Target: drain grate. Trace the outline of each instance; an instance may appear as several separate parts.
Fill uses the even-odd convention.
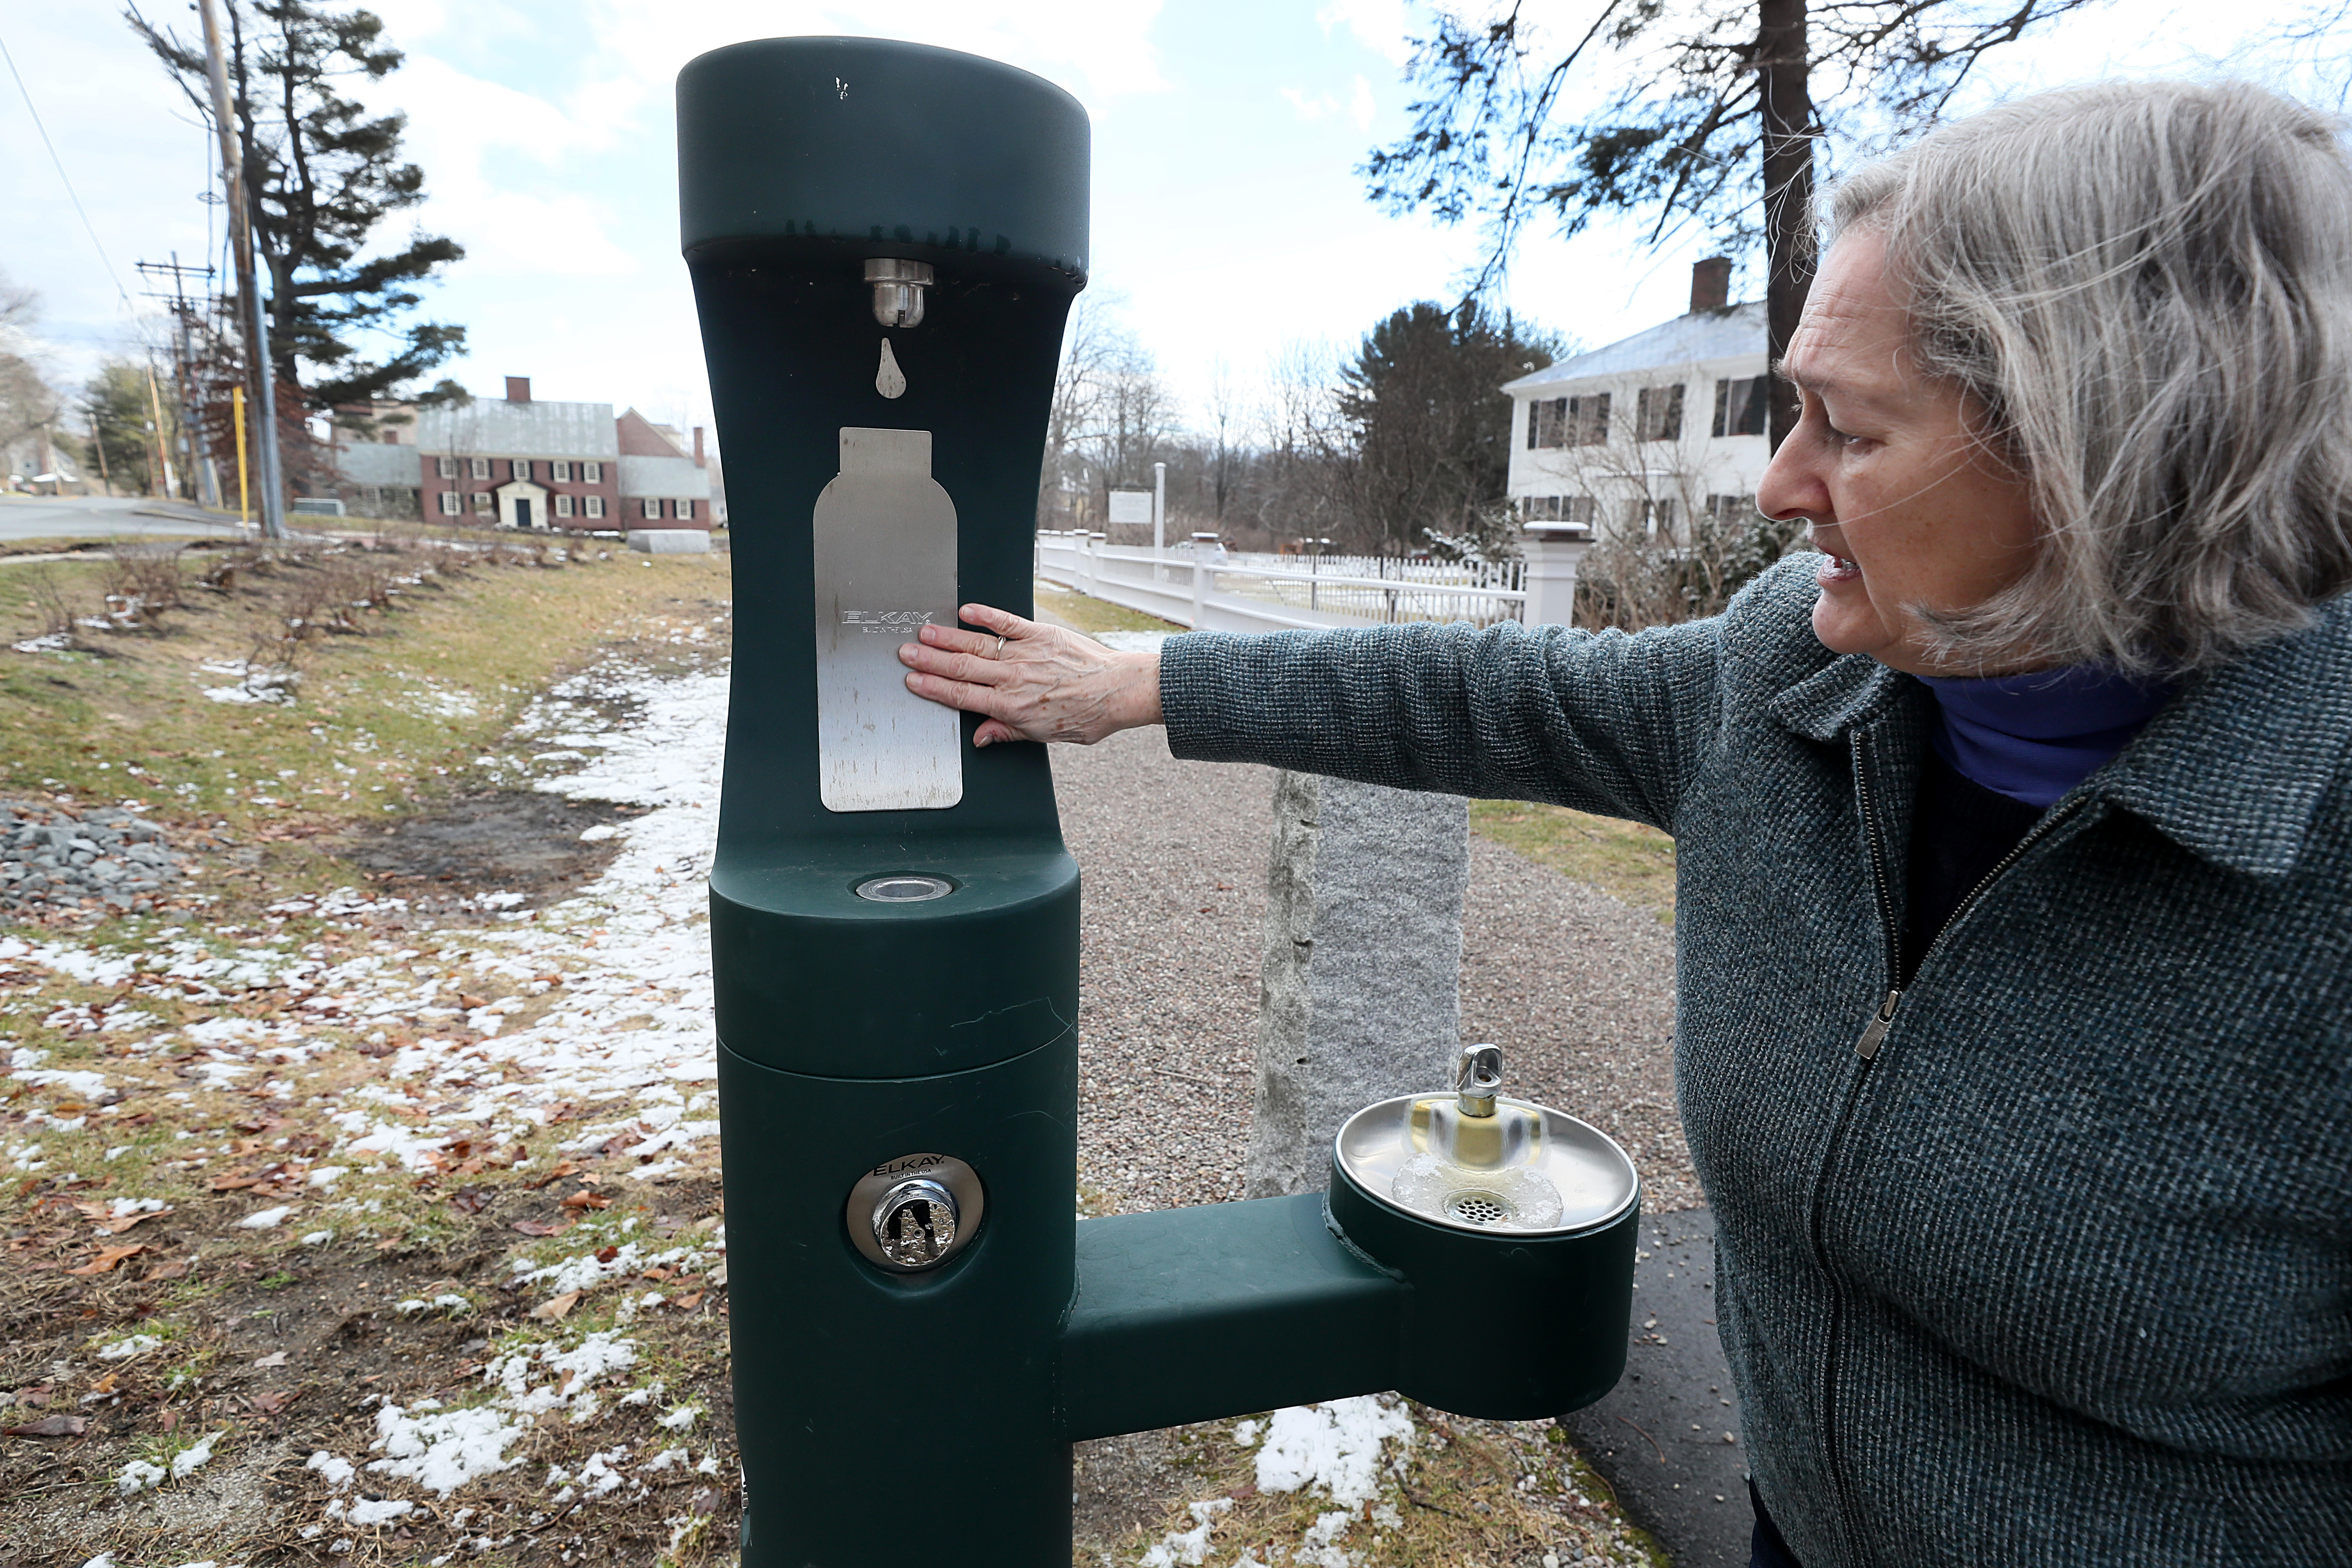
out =
[[[1514,1211],[1506,1199],[1495,1194],[1475,1191],[1465,1191],[1451,1194],[1444,1201],[1444,1207],[1447,1216],[1460,1223],[1482,1226],[1489,1226],[1507,1223],[1514,1217]]]

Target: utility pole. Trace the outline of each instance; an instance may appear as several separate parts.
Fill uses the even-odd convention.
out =
[[[171,279],[171,293],[148,289],[147,297],[165,300],[173,309],[178,327],[174,351],[174,377],[181,413],[180,427],[187,479],[199,504],[218,508],[223,502],[216,467],[203,451],[196,412],[200,407],[192,332],[195,309],[185,289],[186,279],[201,278],[205,293],[215,270],[209,265],[197,268],[179,263],[175,250],[168,263],[136,262],[141,273]]]
[[[168,447],[156,377],[151,357],[147,369],[156,468],[151,474],[151,480],[161,499],[174,499],[175,480]]]
[[[205,44],[210,94],[221,150],[232,250],[240,296],[246,306],[244,326],[248,383],[253,386],[259,427],[257,443],[260,482],[262,537],[273,541],[285,539],[283,488],[278,459],[273,370],[268,352],[268,325],[256,275],[251,222],[243,177],[240,138],[232,110],[215,0],[198,0]]]

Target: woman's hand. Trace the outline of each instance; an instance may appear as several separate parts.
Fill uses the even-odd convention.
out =
[[[1118,653],[1069,630],[1035,623],[989,606],[967,604],[958,611],[963,622],[986,628],[985,633],[926,624],[917,642],[900,646],[898,658],[913,670],[905,679],[909,689],[921,697],[987,718],[973,735],[976,748],[1002,741],[1062,742],[1091,744],[1120,730],[1161,722],[1157,653]]]

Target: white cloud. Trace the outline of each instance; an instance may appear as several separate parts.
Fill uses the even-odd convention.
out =
[[[1328,32],[1343,24],[1364,47],[1385,57],[1392,66],[1402,67],[1411,56],[1411,42],[1403,0],[1334,0],[1317,13],[1317,20]]]
[[[1292,107],[1300,121],[1314,122],[1338,111],[1339,106],[1336,99],[1328,94],[1312,96],[1300,89],[1286,87],[1279,89],[1281,95]]]
[[[404,150],[425,169],[432,203],[418,220],[449,235],[467,247],[469,271],[531,275],[612,276],[637,271],[637,259],[608,235],[611,215],[580,181],[558,174],[567,158],[608,151],[621,132],[609,99],[591,113],[578,101],[569,110],[538,96],[471,75],[432,53],[411,49],[405,68],[385,84],[383,108],[397,106],[409,115]],[[547,170],[542,178],[515,167],[530,163]]]
[[[1370,132],[1375,111],[1375,102],[1370,83],[1364,76],[1359,74],[1354,79],[1349,113],[1352,123],[1360,133]]]

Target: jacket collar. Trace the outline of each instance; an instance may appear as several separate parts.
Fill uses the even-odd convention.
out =
[[[2179,844],[2209,859],[2260,878],[2283,878],[2294,870],[2323,801],[2344,770],[2352,742],[2352,595],[2323,605],[2315,626],[2274,640],[2197,679],[2125,752],[2084,785],[2140,816]]]
[[[2079,788],[2137,815],[2182,847],[2218,864],[2257,877],[2283,878],[2294,870],[2324,797],[2346,767],[2352,746],[2352,595],[2323,605],[2315,626],[2254,648],[2233,662],[2197,679],[2112,762],[2095,773]],[[1824,743],[1885,717],[1907,697],[1925,693],[1920,684],[1859,654],[1835,658],[1778,692],[1768,704],[1775,718],[1797,733]]]

